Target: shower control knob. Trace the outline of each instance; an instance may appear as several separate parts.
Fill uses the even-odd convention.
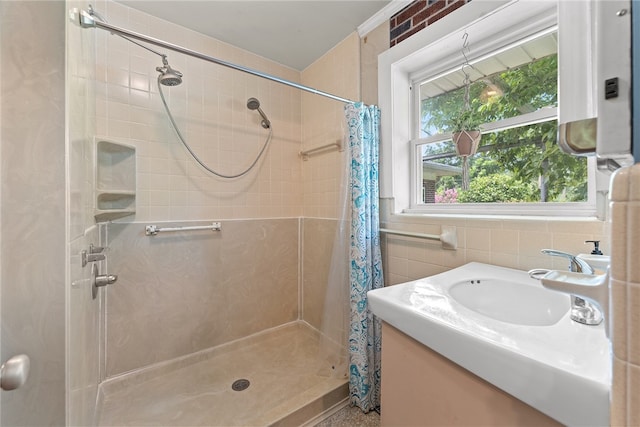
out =
[[[99,287],[104,287],[111,284],[115,283],[117,280],[117,275],[99,275],[98,267],[94,264],[92,267],[92,274],[93,278],[92,283],[92,297],[94,300],[97,296]]]
[[[117,280],[117,275],[99,275],[95,277],[95,286],[97,287],[101,287],[115,283]]]

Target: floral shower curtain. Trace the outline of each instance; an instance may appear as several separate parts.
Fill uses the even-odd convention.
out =
[[[379,243],[379,200],[378,177],[379,142],[379,128],[380,110],[375,106],[366,106],[360,103],[346,105],[345,110],[346,119],[349,131],[350,163],[349,183],[351,208],[350,279],[349,373],[351,404],[360,407],[365,413],[380,406],[380,366],[381,328],[379,320],[374,318],[368,308],[367,291],[383,286],[382,262]]]

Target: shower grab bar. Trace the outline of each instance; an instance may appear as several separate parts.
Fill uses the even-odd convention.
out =
[[[161,232],[170,232],[187,231],[206,230],[217,231],[221,231],[222,227],[220,222],[214,222],[210,225],[197,226],[175,227],[165,227],[161,228],[155,225],[147,225],[145,228],[145,235],[150,236],[154,236]]]
[[[442,226],[440,235],[420,233],[389,229],[385,228],[381,228],[378,230],[382,233],[390,234],[423,239],[430,240],[440,241],[443,249],[457,250],[457,234],[456,227],[452,226]]]
[[[218,59],[190,49],[158,39],[103,22],[94,19],[87,11],[73,8],[69,14],[73,22],[84,28],[97,28],[145,42],[210,62],[282,84],[315,94],[345,103],[353,104],[357,102],[309,87],[252,69]]]
[[[343,151],[344,149],[343,148],[342,141],[338,140],[338,141],[309,149],[308,150],[300,151],[299,154],[302,158],[304,161],[308,160],[310,154],[316,153],[316,152],[325,150],[332,147],[337,147],[339,151]]]

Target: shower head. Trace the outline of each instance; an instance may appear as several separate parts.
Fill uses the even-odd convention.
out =
[[[247,108],[251,110],[255,110],[260,108],[260,103],[258,99],[252,97],[247,100]]]
[[[261,115],[262,119],[261,124],[263,128],[268,129],[270,128],[271,124],[269,120],[266,116],[265,114],[260,107],[260,102],[257,98],[252,97],[247,100],[247,108],[251,110],[257,110],[260,115]]]
[[[159,77],[160,83],[166,86],[176,86],[182,83],[182,74],[173,70],[169,70],[165,71],[161,71],[161,75]]]
[[[160,83],[166,86],[176,86],[182,83],[183,74],[176,70],[172,69],[167,60],[165,55],[162,56],[163,63],[163,67],[156,67],[156,70],[161,73],[158,78]]]

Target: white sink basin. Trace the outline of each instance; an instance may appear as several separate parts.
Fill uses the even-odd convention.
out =
[[[572,321],[569,316],[569,297],[565,294],[545,289],[539,282],[528,277],[526,272],[479,263],[471,263],[441,274],[418,280],[371,291],[368,295],[370,308],[376,316],[459,365],[565,425],[609,425],[609,394],[611,379],[610,345],[602,326],[586,326]]]
[[[452,284],[447,291],[452,298],[467,308],[481,314],[500,321],[522,325],[541,326],[549,326],[558,322],[567,312],[570,308],[570,297],[561,293],[548,291],[537,283],[517,282],[494,278],[478,278],[462,281]]]

